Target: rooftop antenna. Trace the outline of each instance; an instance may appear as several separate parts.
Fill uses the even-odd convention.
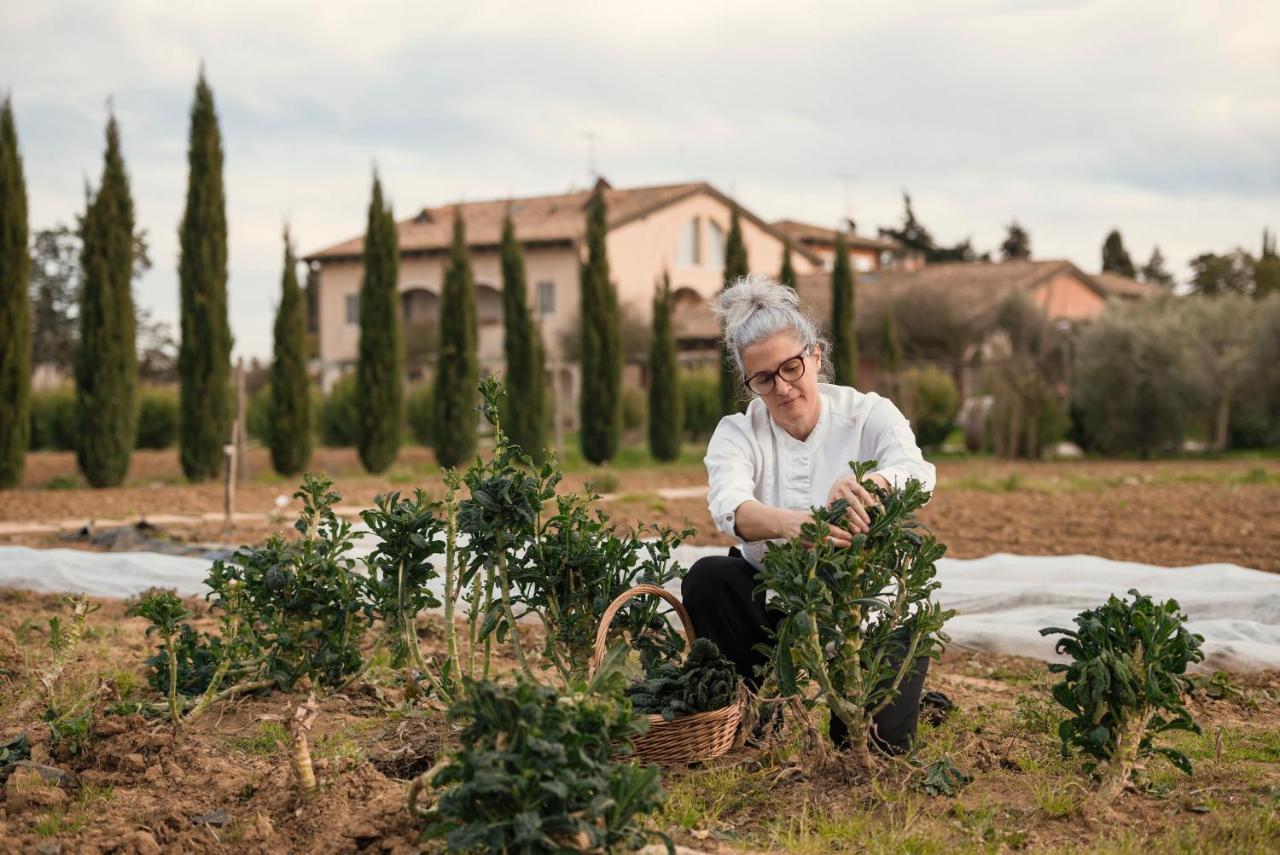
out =
[[[581,136],[587,140],[588,152],[588,170],[590,178],[590,182],[594,184],[598,177],[596,169],[596,136],[594,132],[589,130],[582,133]]]

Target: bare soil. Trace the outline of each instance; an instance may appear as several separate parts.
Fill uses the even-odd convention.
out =
[[[923,515],[954,557],[969,558],[1000,552],[1031,554],[1089,554],[1168,566],[1224,562],[1280,573],[1280,459],[1251,459],[1144,461],[1009,462],[980,459],[938,460],[939,485]],[[0,524],[31,522],[77,525],[92,519],[136,519],[143,516],[220,514],[224,506],[221,483],[185,484],[174,451],[137,452],[124,487],[104,490],[56,486],[75,483],[74,455],[40,452],[28,456],[24,488],[0,492]],[[712,527],[702,495],[688,493],[706,484],[704,469],[697,463],[638,468],[580,469],[567,473],[563,489],[580,489],[587,480],[609,496],[608,512],[622,524],[693,525],[699,532],[690,542],[729,545],[731,541]],[[237,489],[236,510],[256,515],[226,530],[220,518],[169,528],[172,537],[190,541],[259,542],[271,532],[288,530],[296,505],[287,506],[273,521],[277,497],[289,497],[296,485],[272,473],[264,449],[251,449],[248,482]],[[409,446],[389,472],[377,477],[363,472],[352,449],[317,449],[311,468],[332,476],[348,507],[368,507],[377,493],[421,487],[438,495],[443,488],[429,450]],[[61,533],[0,533],[0,542],[40,546],[71,545]]]
[[[1193,778],[1153,761],[1143,791],[1126,794],[1102,822],[1081,807],[1089,783],[1078,759],[1062,759],[1054,733],[1058,714],[1048,698],[1049,678],[1042,663],[1013,657],[949,652],[927,681],[955,701],[957,710],[938,726],[923,725],[918,756],[859,778],[838,762],[823,766],[799,756],[797,720],[766,750],[742,749],[706,765],[664,770],[668,807],[652,823],[682,844],[710,852],[947,851],[1019,849],[1054,851],[1273,851],[1280,843],[1280,672],[1233,677],[1237,694],[1217,701],[1198,694],[1191,703],[1204,734],[1173,737],[1197,764]],[[392,674],[377,670],[342,694],[325,697],[310,741],[321,792],[308,801],[299,797],[281,734],[303,693],[272,693],[223,704],[177,731],[163,722],[98,713],[84,750],[69,755],[37,718],[16,722],[5,715],[46,656],[47,619],[66,611],[58,597],[3,590],[0,600],[0,650],[6,675],[0,687],[0,738],[25,730],[33,744],[33,759],[68,773],[60,786],[40,784],[24,773],[5,788],[0,836],[5,851],[82,853],[221,852],[417,852],[420,832],[405,809],[405,781],[429,767],[455,740],[438,710],[406,704]],[[154,646],[138,618],[125,617],[125,603],[109,600],[89,618],[89,632],[53,693],[59,708],[104,685],[124,698],[159,698],[145,683],[144,659]],[[918,790],[921,766],[944,756],[975,778],[957,797],[929,796]],[[423,620],[422,643],[429,652],[440,641],[440,625]],[[202,604],[191,599],[199,625],[209,625]]]

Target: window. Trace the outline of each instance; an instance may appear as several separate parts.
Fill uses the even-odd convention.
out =
[[[875,269],[875,260],[874,256],[859,252],[860,253],[851,253],[855,272],[869,272]]]
[[[554,314],[556,309],[555,303],[556,291],[554,281],[540,281],[537,285],[537,311],[540,316],[548,316]]]
[[[359,323],[359,293],[346,295],[345,305],[346,313],[346,324],[350,326],[357,326]]]
[[[707,256],[710,260],[710,264],[714,266],[720,266],[724,264],[725,250],[725,232],[715,221],[708,221]]]
[[[700,232],[700,218],[694,217],[683,226],[678,236],[676,251],[676,264],[691,266],[702,263]]]

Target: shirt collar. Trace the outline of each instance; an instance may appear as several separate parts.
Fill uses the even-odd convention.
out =
[[[769,415],[769,423],[774,433],[780,440],[783,445],[795,448],[812,448],[818,444],[829,421],[829,413],[833,404],[827,394],[820,391],[820,410],[819,417],[814,427],[805,440],[800,440],[794,437],[778,425]]]

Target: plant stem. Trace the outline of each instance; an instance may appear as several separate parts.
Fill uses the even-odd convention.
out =
[[[494,572],[491,565],[486,565],[484,600],[484,612],[487,620],[493,603],[494,581]],[[488,679],[490,675],[491,663],[491,641],[492,633],[486,633],[483,643],[483,678]]]
[[[292,746],[291,756],[293,768],[298,780],[300,793],[304,799],[308,799],[315,793],[317,786],[306,734],[311,728],[320,711],[313,691],[304,703],[296,708],[290,723]]]
[[[457,680],[461,673],[455,618],[455,603],[457,598],[455,556],[456,543],[457,511],[456,488],[451,484],[446,502],[447,525],[445,577],[444,582],[444,618],[448,660],[451,665],[451,671]]]
[[[229,617],[227,625],[227,634],[223,645],[222,656],[211,680],[195,706],[186,714],[188,719],[194,718],[202,714],[212,702],[214,694],[223,681],[230,666],[232,651],[238,634],[240,619],[238,612],[233,612]]]
[[[480,577],[477,573],[473,580],[471,600],[469,606],[468,626],[469,634],[467,675],[474,677],[476,670],[476,652],[478,643],[477,634],[477,624],[482,594],[481,588],[482,584]]]
[[[178,673],[177,652],[174,643],[174,632],[166,634],[166,645],[168,652],[169,676],[169,684],[168,701],[172,722],[177,726],[180,722],[180,714],[177,701],[177,689]]]
[[[527,662],[520,639],[520,635],[512,606],[510,595],[510,584],[507,569],[506,554],[504,548],[504,539],[500,534],[497,540],[498,556],[497,554],[498,576],[501,588],[501,599],[511,635],[511,643],[514,648],[519,665],[523,673],[532,678],[533,673]]]

